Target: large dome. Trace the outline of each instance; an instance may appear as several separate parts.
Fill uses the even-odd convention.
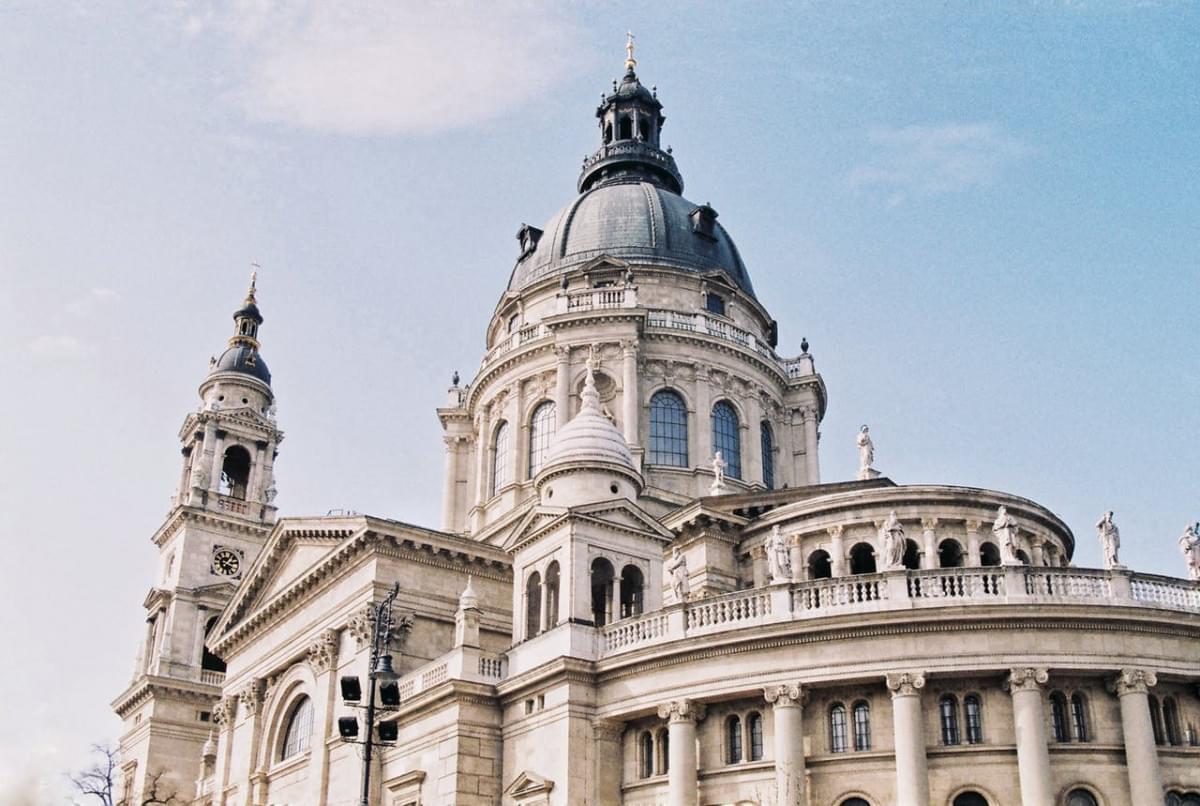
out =
[[[693,222],[693,213],[712,209],[691,202],[679,195],[648,181],[603,183],[583,193],[549,220],[535,248],[520,259],[512,274],[508,289],[516,291],[546,277],[563,273],[604,254],[638,264],[675,268],[700,273],[723,268],[747,294],[754,294],[749,276],[733,242],[720,224],[712,220],[710,235],[699,232]]]

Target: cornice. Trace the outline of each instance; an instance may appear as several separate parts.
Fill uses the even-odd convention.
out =
[[[210,526],[216,526],[236,534],[260,536],[269,535],[274,527],[222,516],[207,510],[182,504],[176,506],[168,515],[167,519],[152,536],[152,543],[161,548],[164,543],[187,523],[195,523]]]
[[[595,662],[567,656],[561,656],[516,676],[504,679],[495,686],[497,694],[505,705],[511,704],[525,695],[529,689],[542,686],[549,682],[563,682],[596,685]]]
[[[171,678],[143,675],[113,701],[110,705],[122,720],[135,708],[152,697],[162,697],[205,705],[211,704],[220,698],[221,688],[197,682],[179,680]]]
[[[642,339],[648,341],[686,343],[700,346],[735,357],[753,365],[765,374],[773,377],[777,384],[776,393],[782,395],[786,393],[792,380],[785,371],[781,361],[772,362],[766,360],[757,352],[732,342],[699,333],[672,329],[654,329],[646,328],[642,334]],[[656,355],[646,355],[647,360],[658,360]]]

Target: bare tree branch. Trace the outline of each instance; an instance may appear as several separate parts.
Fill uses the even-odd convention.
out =
[[[117,761],[117,749],[109,746],[97,744],[92,746],[92,754],[100,756],[89,767],[66,776],[77,793],[82,796],[95,798],[102,806],[113,806],[113,779]]]

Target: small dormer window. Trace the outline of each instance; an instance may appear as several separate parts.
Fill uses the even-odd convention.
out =
[[[726,314],[726,308],[725,301],[720,295],[713,293],[706,294],[706,309],[708,312],[723,316]]]
[[[517,330],[519,322],[519,314],[513,314],[509,319],[507,323],[507,332],[511,334]]]
[[[710,240],[715,240],[715,222],[718,215],[716,211],[706,203],[692,211],[689,216],[692,224],[692,229],[694,233]]]
[[[520,245],[520,253],[519,258],[523,258],[535,250],[539,241],[543,231],[523,223],[516,235]]]

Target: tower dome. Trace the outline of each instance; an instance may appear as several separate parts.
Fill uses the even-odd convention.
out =
[[[589,359],[582,391],[580,411],[554,437],[535,483],[544,502],[567,506],[615,497],[636,498],[644,485],[630,450],[622,434],[603,412],[595,384],[592,363]],[[548,482],[568,474],[572,477],[566,484],[554,484],[560,491],[557,497]]]
[[[717,213],[708,203],[697,204],[682,197],[683,180],[670,150],[661,148],[660,135],[665,119],[655,90],[642,85],[636,73],[631,42],[624,77],[604,96],[596,112],[600,125],[601,147],[585,161],[577,185],[579,195],[552,217],[542,229],[524,226],[518,234],[522,252],[510,278],[509,291],[518,291],[545,278],[559,275],[603,255],[638,264],[701,273],[724,271],[746,294],[755,295],[749,276],[732,239],[717,220]]]
[[[253,377],[270,387],[271,375],[266,363],[259,352],[260,344],[257,338],[258,329],[264,320],[256,302],[256,273],[252,272],[247,295],[242,306],[232,315],[235,322],[235,333],[230,339],[228,347],[219,357],[214,360],[210,368],[210,376],[220,373],[238,373]]]

